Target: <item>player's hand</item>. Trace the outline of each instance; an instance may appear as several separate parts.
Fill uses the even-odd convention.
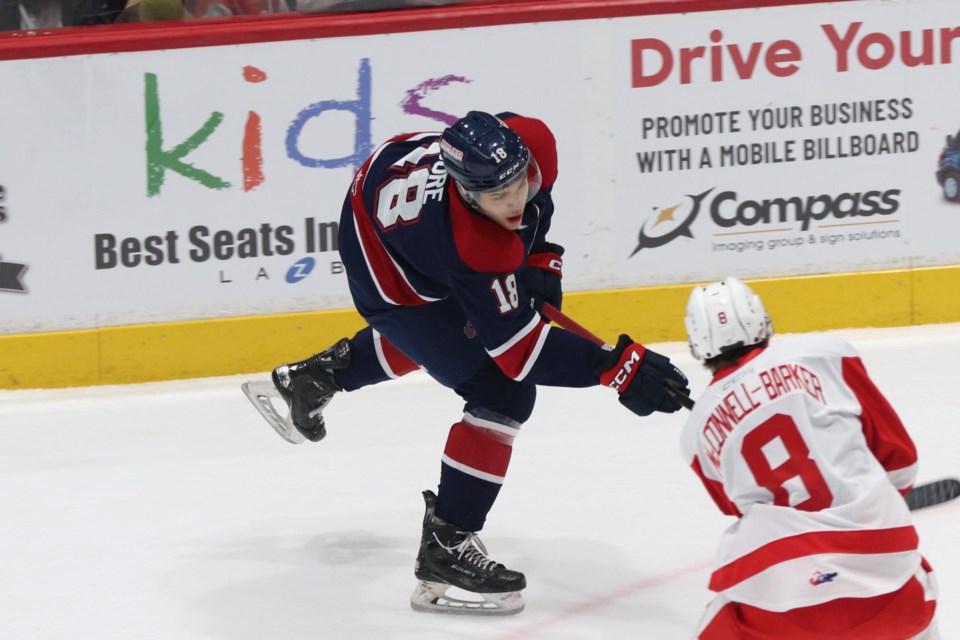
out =
[[[605,362],[599,368],[599,377],[601,384],[611,387],[618,391],[621,404],[640,416],[646,416],[656,411],[670,413],[678,411],[682,406],[675,398],[676,394],[689,395],[688,381],[686,377],[666,356],[650,350],[635,342],[628,336],[623,334]]]
[[[564,250],[562,246],[550,243],[544,243],[536,246],[528,258],[525,268],[520,274],[520,278],[522,286],[533,302],[534,307],[538,312],[542,310],[543,303],[547,302],[559,310],[561,306],[563,293],[561,284],[562,274],[562,257]]]

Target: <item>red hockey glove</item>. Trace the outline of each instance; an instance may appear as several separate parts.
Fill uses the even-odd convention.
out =
[[[544,243],[536,246],[528,257],[525,268],[520,275],[521,282],[524,289],[533,301],[534,308],[539,312],[542,308],[545,301],[558,309],[561,308],[563,294],[561,285],[562,273],[562,257],[564,250],[562,246],[550,243]]]
[[[656,411],[671,413],[678,411],[682,406],[673,398],[674,393],[689,394],[687,377],[665,357],[634,342],[628,335],[621,335],[615,348],[598,370],[598,376],[601,384],[611,387],[619,392],[619,402],[639,416],[646,416]],[[670,392],[667,387],[668,380],[672,382],[676,390]]]

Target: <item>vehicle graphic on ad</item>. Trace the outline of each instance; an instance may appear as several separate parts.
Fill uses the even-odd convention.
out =
[[[944,197],[948,200],[954,202],[960,202],[960,132],[956,135],[948,135],[946,139],[946,145],[940,154],[936,176],[938,182],[942,188]]]

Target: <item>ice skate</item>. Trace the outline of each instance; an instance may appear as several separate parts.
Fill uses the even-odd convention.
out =
[[[300,444],[306,440],[319,441],[326,435],[325,423],[322,413],[336,392],[341,390],[334,377],[333,370],[346,368],[350,363],[350,343],[345,337],[328,349],[302,361],[282,365],[273,370],[271,377],[272,383],[264,381],[250,381],[241,385],[244,392],[264,418],[283,439],[294,444]],[[272,398],[282,399],[288,411],[283,414]]]
[[[475,533],[463,531],[434,515],[436,496],[431,491],[424,491],[426,510],[420,547],[416,563],[415,574],[419,582],[411,598],[411,605],[414,610],[423,612],[474,615],[510,615],[520,613],[525,605],[520,592],[527,586],[523,573],[510,570],[489,558],[483,545]]]

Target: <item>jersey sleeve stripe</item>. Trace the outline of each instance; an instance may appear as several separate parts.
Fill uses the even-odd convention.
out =
[[[543,322],[536,314],[529,324],[500,347],[488,352],[503,372],[512,379],[520,381],[526,377],[536,362],[543,348],[551,327]]]
[[[715,592],[722,592],[762,572],[779,563],[802,557],[820,554],[882,554],[915,551],[918,545],[918,534],[912,525],[891,528],[850,531],[816,531],[775,540],[713,571],[708,588]]]
[[[708,477],[704,471],[701,465],[699,457],[694,457],[691,467],[719,509],[726,515],[741,516],[739,509],[727,496],[721,481]]]
[[[843,357],[842,362],[842,372],[844,380],[856,397],[861,406],[860,418],[864,435],[871,451],[886,471],[916,469],[917,453],[915,446],[898,415],[870,378],[860,358],[856,357]]]
[[[538,336],[532,350],[526,357],[522,370],[514,379],[518,381],[522,381],[527,376],[534,365],[535,365],[542,350],[551,326],[541,322],[542,329],[538,332]]]
[[[904,468],[887,471],[887,476],[895,487],[902,492],[912,487],[918,475],[918,464],[914,464]]]
[[[516,345],[528,337],[529,335],[541,322],[540,318],[535,313],[527,325],[499,347],[492,350],[488,350],[488,354],[493,358],[496,358],[512,349]]]

